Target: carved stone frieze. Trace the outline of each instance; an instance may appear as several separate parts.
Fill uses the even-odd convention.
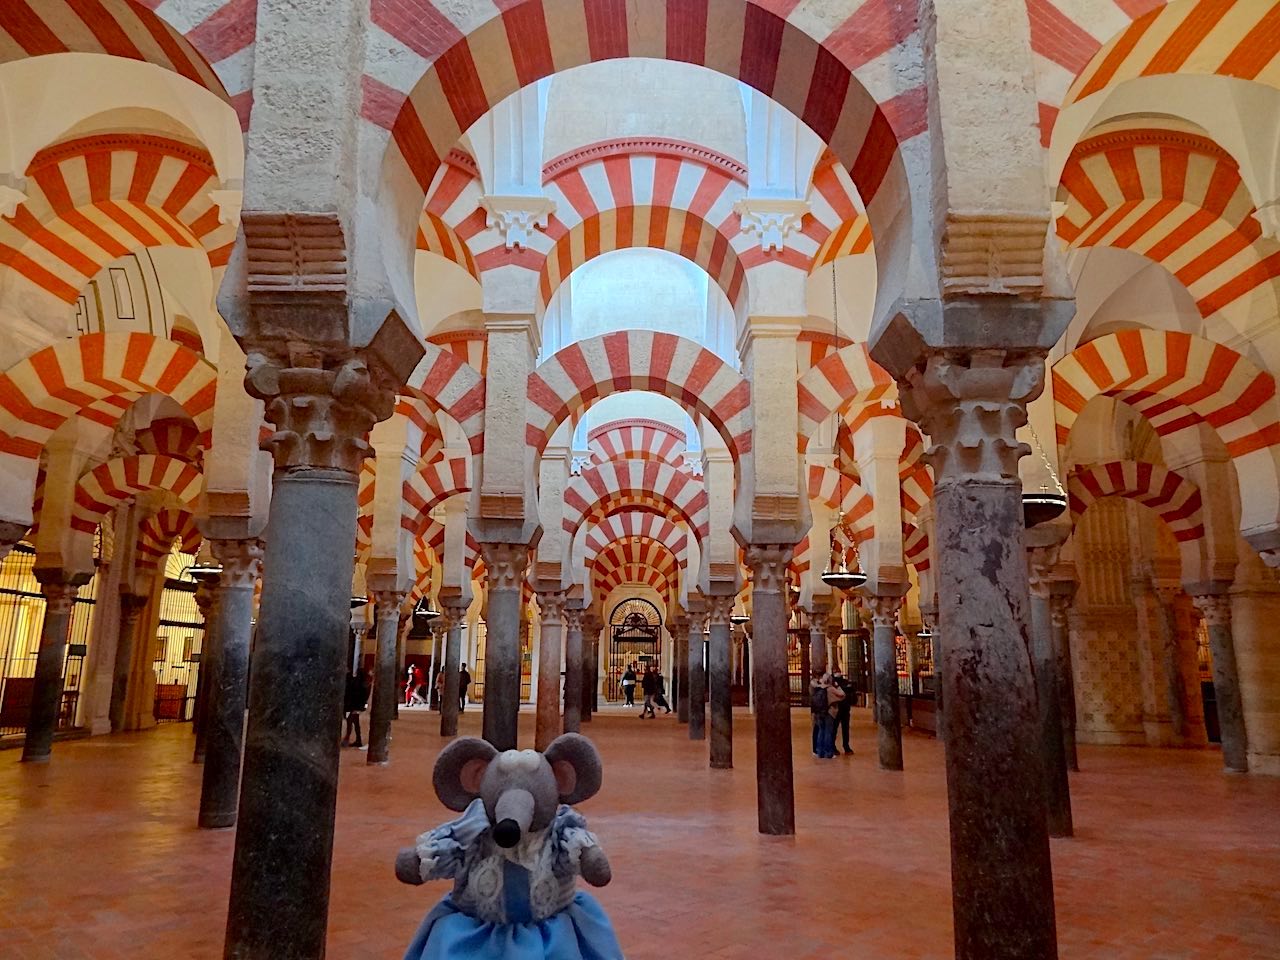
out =
[[[907,416],[920,424],[933,442],[926,455],[934,469],[936,487],[959,481],[1019,483],[1017,460],[1031,451],[1029,446],[1016,438],[1016,431],[1027,422],[1027,404],[1039,396],[1044,384],[1044,358],[1039,352],[1014,355],[996,349],[964,352],[940,351],[930,353],[924,363],[909,371],[900,386],[902,407]]]

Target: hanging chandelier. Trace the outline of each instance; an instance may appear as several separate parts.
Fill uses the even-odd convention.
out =
[[[830,535],[831,548],[827,567],[820,576],[822,582],[836,590],[845,592],[858,588],[867,582],[867,575],[861,571],[856,548],[854,546],[854,567],[850,570],[846,560],[846,550],[842,548],[838,541],[836,531],[833,529]]]
[[[427,622],[432,621],[441,616],[440,612],[431,607],[424,596],[415,607],[413,614],[414,618]]]
[[[1022,499],[1025,527],[1029,529],[1043,523],[1056,519],[1068,508],[1068,497],[1050,461],[1041,444],[1033,426],[1028,425],[1033,443],[1044,465],[1052,487],[1046,482],[1042,482],[1040,491],[1023,491]]]

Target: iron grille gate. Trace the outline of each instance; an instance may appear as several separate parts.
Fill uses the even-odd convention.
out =
[[[28,722],[34,677],[46,602],[34,575],[35,549],[24,543],[16,544],[0,568],[0,736],[24,734]],[[64,686],[57,722],[57,729],[68,729],[76,725],[84,663],[91,629],[97,580],[95,576],[79,593],[75,601],[63,670]]]
[[[645,666],[651,663],[657,666],[660,662],[661,616],[656,606],[647,600],[632,598],[618,604],[610,616],[610,640],[606,698],[613,701],[622,699],[621,677],[629,664],[638,663],[637,674],[642,674]]]

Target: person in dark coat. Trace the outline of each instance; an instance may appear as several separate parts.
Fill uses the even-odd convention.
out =
[[[462,664],[459,677],[459,711],[464,713],[467,700],[468,689],[471,683],[471,676],[466,664]]]
[[[655,701],[657,705],[663,707],[666,713],[669,714],[673,711],[665,695],[666,692],[665,679],[660,670],[655,668],[656,689],[655,694]]]
[[[658,687],[658,681],[657,674],[651,667],[647,667],[641,681],[641,686],[644,697],[643,708],[639,718],[656,718],[656,713],[654,709],[654,700]]]
[[[367,708],[370,690],[367,674],[359,669],[350,673],[346,679],[344,695],[344,710],[346,714],[346,727],[342,743],[343,746],[353,746],[358,749],[363,748],[360,714]],[[354,744],[350,741],[354,730]]]
[[[853,704],[854,687],[850,679],[844,675],[842,671],[838,669],[833,671],[832,678],[833,685],[837,687],[844,693],[844,697],[836,705],[835,725],[836,731],[842,738],[843,755],[849,756],[854,753],[850,744],[850,728],[851,708]]]
[[[634,664],[628,664],[626,669],[621,678],[621,686],[624,693],[626,707],[632,707],[635,705],[634,700],[634,693],[637,681],[636,673],[634,668]]]

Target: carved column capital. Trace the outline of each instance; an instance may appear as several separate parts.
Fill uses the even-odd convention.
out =
[[[668,632],[677,643],[687,639],[690,631],[690,624],[688,619],[683,617],[677,617],[669,620],[667,624],[667,628]]]
[[[431,621],[428,628],[432,636],[433,640],[441,640],[446,637],[450,627],[444,616],[440,616]]]
[[[731,595],[712,595],[706,597],[706,610],[707,622],[712,626],[729,624],[736,598]]]
[[[926,455],[934,469],[936,487],[959,481],[1018,484],[1018,460],[1031,449],[1016,438],[1016,430],[1027,423],[1027,404],[1040,395],[1044,384],[1044,354],[1037,351],[1015,354],[993,349],[978,349],[965,352],[938,350],[929,354],[923,365],[912,368],[899,383],[903,411],[929,435],[932,444]]]
[[[250,395],[266,402],[265,417],[277,430],[261,445],[272,453],[278,470],[306,467],[357,473],[364,458],[373,453],[367,437],[374,424],[391,416],[394,408],[396,386],[389,374],[350,351],[309,348],[305,344],[285,343],[282,348],[259,343],[247,345],[245,387]]]
[[[890,596],[875,595],[867,598],[867,604],[871,613],[874,626],[879,627],[896,627],[899,613],[904,599],[902,595]]]
[[[565,630],[571,632],[582,632],[585,617],[585,613],[579,606],[575,606],[571,604],[567,604],[563,607],[562,614]]]
[[[80,584],[70,581],[41,582],[41,590],[46,602],[46,613],[56,615],[65,615],[70,613],[79,590]]]
[[[211,539],[210,544],[211,552],[221,565],[222,569],[217,578],[216,589],[237,588],[252,588],[261,574],[263,551],[263,543],[257,539]]]
[[[1152,588],[1161,605],[1170,609],[1175,605],[1178,598],[1182,591],[1178,586],[1156,582],[1152,582]]]
[[[1264,549],[1259,551],[1259,555],[1266,566],[1271,569],[1275,569],[1280,568],[1280,548]]]
[[[566,591],[538,591],[537,597],[543,623],[563,622],[567,598]]]
[[[22,522],[0,521],[0,557],[5,556],[12,547],[22,540],[30,529],[30,525]]]
[[[464,623],[470,606],[470,600],[455,596],[456,597],[442,597],[440,601],[442,613],[441,619],[446,625],[447,630]]]
[[[379,622],[395,617],[398,621],[402,611],[408,593],[400,591],[373,591],[372,596],[375,608],[375,619]]]
[[[1231,596],[1224,594],[1206,594],[1192,597],[1192,601],[1201,614],[1207,625],[1211,627],[1218,626],[1231,626]]]
[[[1072,596],[1064,593],[1051,592],[1049,596],[1051,620],[1054,629],[1067,629]]]
[[[825,636],[828,628],[829,612],[822,610],[815,610],[809,613],[809,627],[810,633]]]
[[[486,569],[486,574],[490,590],[521,590],[529,560],[529,548],[527,544],[515,543],[480,543],[480,550]]]
[[[125,629],[131,628],[138,620],[148,601],[145,595],[124,592],[120,594],[120,613],[122,625]]]
[[[600,617],[594,612],[587,612],[583,618],[583,625],[584,635],[593,638],[598,638],[598,635],[604,624]]]
[[[751,572],[753,591],[783,594],[786,588],[786,571],[793,554],[794,547],[790,545],[778,545],[749,545],[745,551],[746,565]]]
[[[1029,587],[1032,596],[1042,599],[1049,598],[1052,586],[1053,572],[1057,565],[1060,549],[1059,545],[1031,547],[1027,549]]]
[[[214,597],[215,582],[210,581],[198,582],[193,597],[202,620],[207,624]]]

